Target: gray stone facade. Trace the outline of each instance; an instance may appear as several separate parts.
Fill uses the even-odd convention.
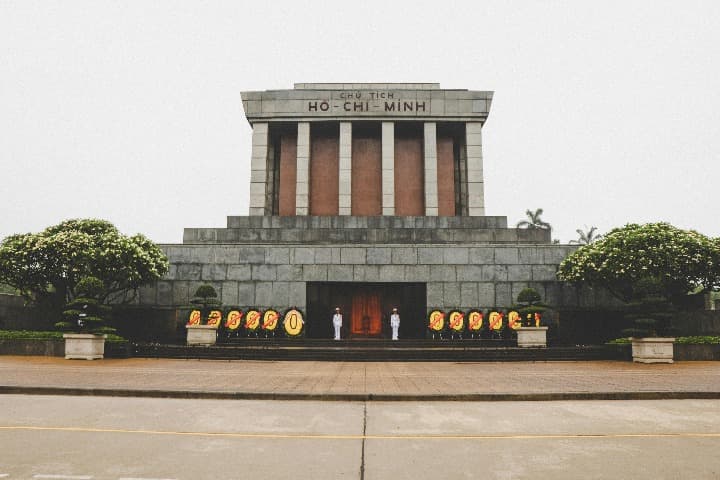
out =
[[[227,218],[228,228],[185,228],[183,244],[252,243],[293,243],[326,244],[343,243],[347,244],[368,243],[374,244],[381,243],[395,244],[460,243],[466,242],[485,243],[522,243],[532,244],[549,242],[549,233],[541,230],[507,229],[507,217],[397,217],[393,216],[361,217],[346,216],[330,217],[310,217],[306,216],[284,217],[244,217],[232,216]]]
[[[273,199],[277,195],[274,144],[269,126],[295,124],[297,129],[295,215],[309,215],[311,123],[331,122],[339,124],[338,215],[352,215],[352,164],[353,122],[374,122],[382,124],[382,213],[389,216],[395,213],[395,189],[403,187],[394,183],[394,146],[395,124],[411,122],[423,125],[423,190],[425,216],[439,216],[437,135],[439,125],[462,125],[463,138],[457,145],[459,175],[465,177],[456,185],[464,200],[456,213],[466,216],[481,216],[485,215],[482,146],[482,127],[488,117],[494,92],[459,89],[441,89],[438,83],[297,83],[292,90],[276,90],[241,92],[246,118],[253,128],[251,161],[250,214],[260,216],[277,214]]]
[[[492,92],[440,89],[438,84],[296,84],[294,89],[242,93],[246,116],[253,128],[250,216],[229,216],[225,228],[186,228],[182,245],[162,245],[171,262],[169,273],[155,285],[141,290],[138,302],[144,305],[186,306],[199,284],[213,284],[226,306],[284,309],[292,307],[308,309],[308,283],[350,282],[424,285],[426,310],[510,307],[521,290],[529,286],[537,289],[545,302],[558,307],[594,304],[592,295],[580,298],[575,290],[556,281],[557,264],[576,247],[550,244],[550,231],[508,228],[506,217],[484,216],[482,129],[492,103]],[[311,125],[315,122],[338,123],[338,216],[310,216]],[[362,154],[356,166],[352,157],[354,122],[376,122],[381,162],[376,173],[381,204],[383,216],[352,216],[352,170],[363,171]],[[413,123],[419,127],[420,177],[422,207],[408,211],[424,212],[425,216],[393,216],[414,197],[402,197],[403,178],[395,178],[395,161],[415,151],[408,148],[397,153],[395,131]],[[294,176],[295,216],[273,216],[280,161],[276,151],[282,129],[293,123],[297,137],[294,163],[283,164]],[[440,186],[454,188],[452,194],[444,187],[445,213],[440,214]],[[447,209],[447,200],[454,198],[455,208]],[[445,143],[440,157],[437,142]]]
[[[441,89],[438,83],[412,84],[394,83],[362,84],[303,83],[294,85],[294,89],[247,92],[241,93],[245,115],[251,123],[269,121],[311,121],[319,119],[355,118],[372,119],[400,118],[417,120],[446,121],[483,121],[487,118],[493,96],[492,91],[470,91],[463,89]]]
[[[530,286],[538,290],[545,301],[553,306],[576,306],[580,300],[574,290],[557,282],[555,274],[558,263],[577,247],[550,244],[548,231],[501,228],[507,223],[503,217],[228,217],[228,229],[186,229],[184,245],[162,245],[171,262],[170,272],[155,286],[142,289],[139,303],[172,306],[186,305],[198,285],[208,283],[216,288],[224,304],[282,309],[292,307],[306,308],[306,282],[403,282],[426,283],[427,309],[460,309],[502,307],[510,306],[521,289]],[[586,296],[582,301],[586,305],[594,302]]]

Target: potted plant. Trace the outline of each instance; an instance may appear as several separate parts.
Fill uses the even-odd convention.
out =
[[[188,345],[216,345],[218,330],[222,322],[222,314],[219,309],[221,303],[217,298],[217,293],[213,286],[205,284],[198,287],[193,298],[189,301],[194,305],[198,306],[200,310],[196,310],[191,313],[191,319],[186,326],[187,335],[186,340]]]
[[[90,276],[82,278],[77,284],[75,290],[76,297],[67,303],[62,314],[63,320],[54,325],[57,329],[68,332],[63,335],[65,342],[65,359],[84,359],[91,360],[104,358],[105,341],[108,333],[114,333],[115,329],[105,325],[105,319],[109,317],[110,307],[102,304],[100,300],[103,296],[105,287],[102,281],[95,277]]]
[[[548,308],[541,303],[541,296],[534,288],[524,288],[518,295],[517,300],[518,306],[516,307],[521,319],[522,327],[517,330],[518,347],[547,347],[547,333],[548,327],[542,325],[542,315]]]
[[[629,337],[632,344],[632,354],[634,362],[645,363],[673,363],[674,329],[671,324],[673,313],[672,305],[667,301],[659,297],[651,295],[643,298],[639,301],[629,304],[624,318],[632,321],[635,326],[623,330],[623,334]]]

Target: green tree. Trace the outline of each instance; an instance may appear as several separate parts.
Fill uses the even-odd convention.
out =
[[[11,235],[0,242],[0,281],[17,289],[28,301],[44,305],[57,310],[76,297],[75,287],[82,278],[91,276],[101,280],[103,288],[97,299],[100,303],[117,303],[131,300],[139,287],[156,280],[168,271],[168,258],[153,242],[139,234],[130,237],[123,235],[109,222],[96,219],[74,219],[49,227],[42,232]]]
[[[539,208],[532,212],[529,208],[526,212],[527,220],[523,220],[518,222],[516,226],[518,228],[539,229],[550,230],[551,226],[549,223],[545,222],[540,218],[543,213],[543,208]]]
[[[563,260],[559,266],[557,275],[560,280],[605,288],[618,298],[626,302],[636,301],[647,296],[649,292],[672,301],[696,288],[705,291],[720,287],[720,241],[691,230],[682,230],[666,223],[652,223],[643,225],[631,224],[612,230],[600,240],[581,247]]]
[[[578,234],[578,240],[572,240],[568,243],[573,244],[588,245],[598,240],[603,237],[600,235],[595,233],[597,229],[594,226],[587,230],[587,226],[585,231],[581,229],[577,229],[576,231]]]

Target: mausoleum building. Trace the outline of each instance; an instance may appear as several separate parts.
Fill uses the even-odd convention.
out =
[[[509,228],[506,217],[485,216],[482,136],[493,98],[493,92],[440,88],[439,84],[312,84],[302,83],[292,89],[242,93],[243,106],[252,130],[249,216],[229,216],[224,228],[186,228],[182,245],[163,245],[171,263],[169,274],[155,285],[141,290],[141,304],[185,306],[199,284],[208,283],[215,287],[225,305],[281,310],[295,307],[304,312],[308,337],[331,337],[333,308],[340,306],[345,314],[347,334],[366,337],[385,336],[391,310],[398,307],[402,319],[400,338],[425,336],[427,314],[432,310],[509,308],[521,289],[531,286],[551,305],[564,306],[577,302],[575,292],[555,281],[556,266],[574,247],[551,244],[549,231]]]

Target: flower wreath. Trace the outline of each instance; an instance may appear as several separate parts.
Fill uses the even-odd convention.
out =
[[[440,332],[444,330],[445,324],[445,313],[440,310],[434,310],[429,313],[428,319],[428,329],[433,332]]]
[[[202,313],[198,310],[192,310],[189,316],[188,325],[200,325],[201,321]]]
[[[263,315],[261,325],[262,330],[271,332],[275,331],[276,327],[277,327],[279,318],[279,314],[276,310],[272,309],[267,309]]]
[[[448,326],[450,330],[454,332],[459,333],[463,331],[465,327],[465,318],[463,312],[456,310],[454,310],[449,313],[448,320]]]
[[[497,332],[501,331],[503,327],[503,323],[504,315],[501,311],[494,310],[489,313],[488,318],[488,326],[489,330]]]
[[[304,332],[304,316],[302,312],[294,307],[285,312],[282,323],[285,334],[289,337],[300,337]]]
[[[228,312],[225,323],[225,328],[229,330],[234,331],[238,329],[241,324],[244,313],[240,310],[233,310]]]
[[[522,325],[522,320],[519,313],[514,310],[508,313],[508,327],[513,330],[521,329]]]
[[[255,332],[260,326],[262,315],[260,311],[256,309],[249,309],[245,316],[245,329],[250,332]]]
[[[222,322],[222,312],[218,310],[212,310],[208,315],[207,321],[207,325],[212,327],[219,328]]]
[[[483,313],[478,310],[471,310],[468,314],[467,327],[468,331],[475,332],[479,332],[483,325]]]

